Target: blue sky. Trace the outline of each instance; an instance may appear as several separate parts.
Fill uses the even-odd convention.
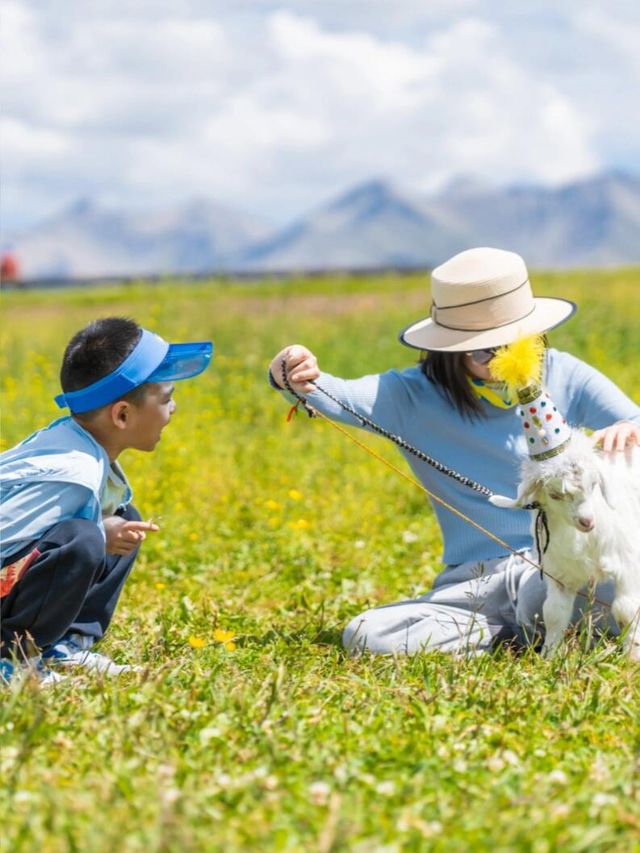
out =
[[[615,0],[504,2],[497,0],[358,0],[218,2],[210,0],[3,0],[0,30],[4,100],[0,126],[3,188],[1,204],[3,232],[30,225],[82,196],[113,207],[158,209],[201,195],[281,223],[362,180],[383,176],[415,191],[432,191],[463,174],[500,185],[516,182],[558,184],[604,169],[640,169],[640,124],[637,120],[640,84],[640,4]]]

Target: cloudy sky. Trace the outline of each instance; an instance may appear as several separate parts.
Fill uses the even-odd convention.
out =
[[[158,209],[202,194],[280,223],[370,177],[385,177],[414,190],[432,190],[463,174],[500,184],[527,182],[561,183],[602,169],[640,170],[640,3],[628,0],[402,0],[0,0],[0,23],[3,106],[0,125],[2,231],[29,226],[82,196],[110,206]]]

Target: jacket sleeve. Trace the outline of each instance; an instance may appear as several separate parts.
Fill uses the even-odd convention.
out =
[[[5,489],[0,507],[0,535],[2,542],[2,559],[27,544],[40,540],[46,531],[63,521],[73,518],[83,518],[95,521],[98,527],[102,529],[99,508],[91,491],[85,487],[77,484],[59,482],[61,483],[36,483]]]
[[[341,402],[358,414],[368,418],[392,433],[401,433],[408,408],[410,396],[400,371],[391,370],[381,374],[376,374],[348,380],[336,377],[322,372],[316,383],[319,389],[307,395],[306,399],[312,407],[333,420],[346,424],[370,429],[355,416],[345,411],[331,397]],[[295,400],[287,391],[283,392],[287,400]]]

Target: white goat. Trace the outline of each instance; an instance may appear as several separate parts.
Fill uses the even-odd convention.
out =
[[[535,502],[546,514],[549,538],[546,552],[542,556],[547,592],[543,613],[546,635],[543,654],[549,655],[560,642],[569,623],[578,591],[590,581],[613,580],[616,589],[611,611],[620,628],[626,627],[625,648],[632,660],[640,662],[640,448],[635,446],[623,452],[604,454],[594,448],[591,441],[584,433],[574,430],[567,448],[557,456],[542,461],[528,460],[523,463],[521,481],[515,501],[497,495],[490,499],[497,507],[516,508]]]

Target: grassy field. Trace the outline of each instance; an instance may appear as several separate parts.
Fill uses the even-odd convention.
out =
[[[265,383],[270,357],[286,343],[301,342],[313,348],[325,370],[348,377],[413,363],[416,354],[397,343],[397,331],[428,310],[425,278],[417,276],[282,282],[135,285],[82,291],[6,293],[3,297],[2,368],[2,443],[6,448],[59,415],[54,403],[60,354],[69,336],[93,317],[125,313],[171,340],[213,338],[217,349],[211,371],[177,388],[178,411],[154,455],[128,453],[122,458],[143,515],[158,518],[163,530],[145,544],[103,649],[121,661],[142,662],[146,672],[106,683],[81,675],[48,692],[29,686],[0,694],[0,835],[8,851],[363,851],[627,851],[640,849],[640,671],[626,664],[614,642],[587,651],[579,639],[554,662],[506,653],[466,660],[435,654],[407,659],[347,659],[339,646],[341,627],[362,609],[424,592],[439,568],[440,534],[422,494],[323,423],[300,416],[286,424],[287,405]],[[569,297],[580,303],[578,317],[551,334],[551,343],[588,360],[640,401],[640,270],[535,275],[537,293]],[[399,456],[379,439],[367,437],[367,443],[397,463]]]

